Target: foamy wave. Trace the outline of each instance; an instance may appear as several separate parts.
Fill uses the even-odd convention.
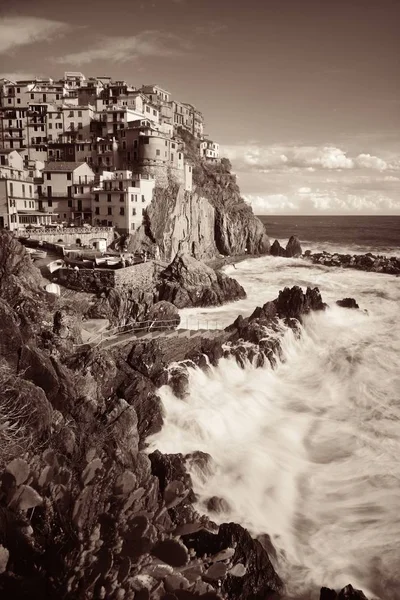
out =
[[[397,279],[369,273],[329,271],[301,267],[291,260],[290,267],[275,269],[276,264],[266,258],[239,264],[236,275],[241,283],[251,281],[255,272],[263,275],[259,284],[244,285],[250,295],[243,308],[248,309],[275,297],[277,288],[298,282],[295,275],[320,287],[325,301],[351,295],[369,312],[347,310],[334,306],[324,313],[314,313],[306,319],[300,340],[288,329],[282,340],[282,359],[274,370],[269,367],[255,369],[251,364],[241,370],[234,360],[224,360],[206,373],[197,369],[189,369],[189,396],[183,401],[176,398],[167,386],[159,390],[167,414],[164,429],[151,440],[152,447],[163,451],[189,453],[199,449],[213,456],[213,472],[208,476],[192,470],[194,486],[199,498],[199,509],[205,511],[207,499],[213,496],[225,497],[230,509],[218,519],[238,521],[254,534],[269,533],[278,553],[277,568],[293,598],[306,593],[317,599],[320,585],[339,588],[350,582],[373,598],[400,600],[400,579],[398,575],[400,526],[398,511],[400,504],[400,436],[399,417],[400,372],[397,365],[400,348],[400,322],[398,318],[400,283]],[[222,307],[219,317],[230,319],[232,307]]]

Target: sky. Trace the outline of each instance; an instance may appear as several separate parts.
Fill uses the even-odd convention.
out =
[[[0,75],[15,78],[38,76],[60,77],[67,70],[81,71],[87,76],[109,75],[137,86],[147,83],[156,83],[169,90],[176,99],[193,104],[204,113],[206,134],[221,145],[221,153],[230,158],[244,197],[251,203],[256,214],[400,214],[400,0],[109,0],[56,2],[49,0],[2,0],[0,10]]]

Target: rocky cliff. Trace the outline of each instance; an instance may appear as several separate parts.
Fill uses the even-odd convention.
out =
[[[238,524],[226,523],[219,527],[194,509],[195,494],[184,464],[186,460],[205,461],[210,458],[197,452],[190,456],[153,454],[149,457],[143,450],[147,436],[162,427],[163,415],[156,388],[169,382],[168,368],[173,360],[190,360],[201,366],[208,365],[204,353],[214,365],[224,353],[223,340],[240,344],[240,339],[254,339],[253,333],[274,325],[277,318],[287,319],[290,326],[306,312],[325,308],[317,291],[285,290],[277,300],[256,310],[250,318],[237,321],[229,331],[221,332],[221,340],[191,339],[166,340],[164,347],[158,340],[131,342],[109,351],[96,348],[68,346],[58,300],[41,292],[41,276],[9,233],[0,233],[0,597],[17,600],[46,599],[85,600],[105,598],[109,600],[194,600],[198,599],[275,600],[284,594],[284,587],[269,558],[267,550]],[[362,594],[348,586],[338,598],[363,599]],[[336,592],[324,588],[320,598],[336,598]],[[21,315],[33,325],[21,330]],[[28,312],[19,299],[29,299]],[[18,286],[19,297],[12,296],[14,286]]]
[[[153,200],[147,212],[145,226],[139,229],[131,238],[129,251],[140,247],[151,249],[152,244],[157,244],[167,260],[171,260],[179,249],[198,258],[210,258],[218,252],[225,255],[264,254],[269,253],[270,243],[262,223],[253,213],[251,208],[243,199],[230,163],[227,159],[222,159],[220,163],[213,164],[200,160],[198,148],[199,141],[186,131],[181,130],[180,134],[185,143],[185,154],[193,166],[193,192],[187,192],[171,179],[167,187],[156,188]]]

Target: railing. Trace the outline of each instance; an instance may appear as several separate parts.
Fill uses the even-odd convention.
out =
[[[56,224],[52,227],[39,228],[35,229],[34,234],[43,233],[52,233],[71,234],[76,233],[83,234],[81,233],[89,234],[105,232],[109,232],[114,231],[112,227],[90,227],[85,228],[79,227],[63,227]],[[45,213],[50,216],[51,216],[51,213]]]
[[[117,340],[121,336],[129,334],[134,334],[142,332],[150,333],[159,331],[160,332],[170,333],[184,331],[197,331],[201,330],[214,331],[220,331],[224,330],[224,326],[216,320],[212,320],[202,321],[188,318],[188,319],[179,321],[176,319],[159,321],[149,320],[130,325],[121,326],[98,333],[95,337],[90,339],[86,343],[74,345],[77,346],[83,346],[89,344],[94,344],[98,346],[104,342],[112,340]]]

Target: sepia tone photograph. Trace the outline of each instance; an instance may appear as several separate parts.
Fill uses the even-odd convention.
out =
[[[2,0],[0,7],[0,600],[400,600],[400,150],[400,0],[88,0]]]

